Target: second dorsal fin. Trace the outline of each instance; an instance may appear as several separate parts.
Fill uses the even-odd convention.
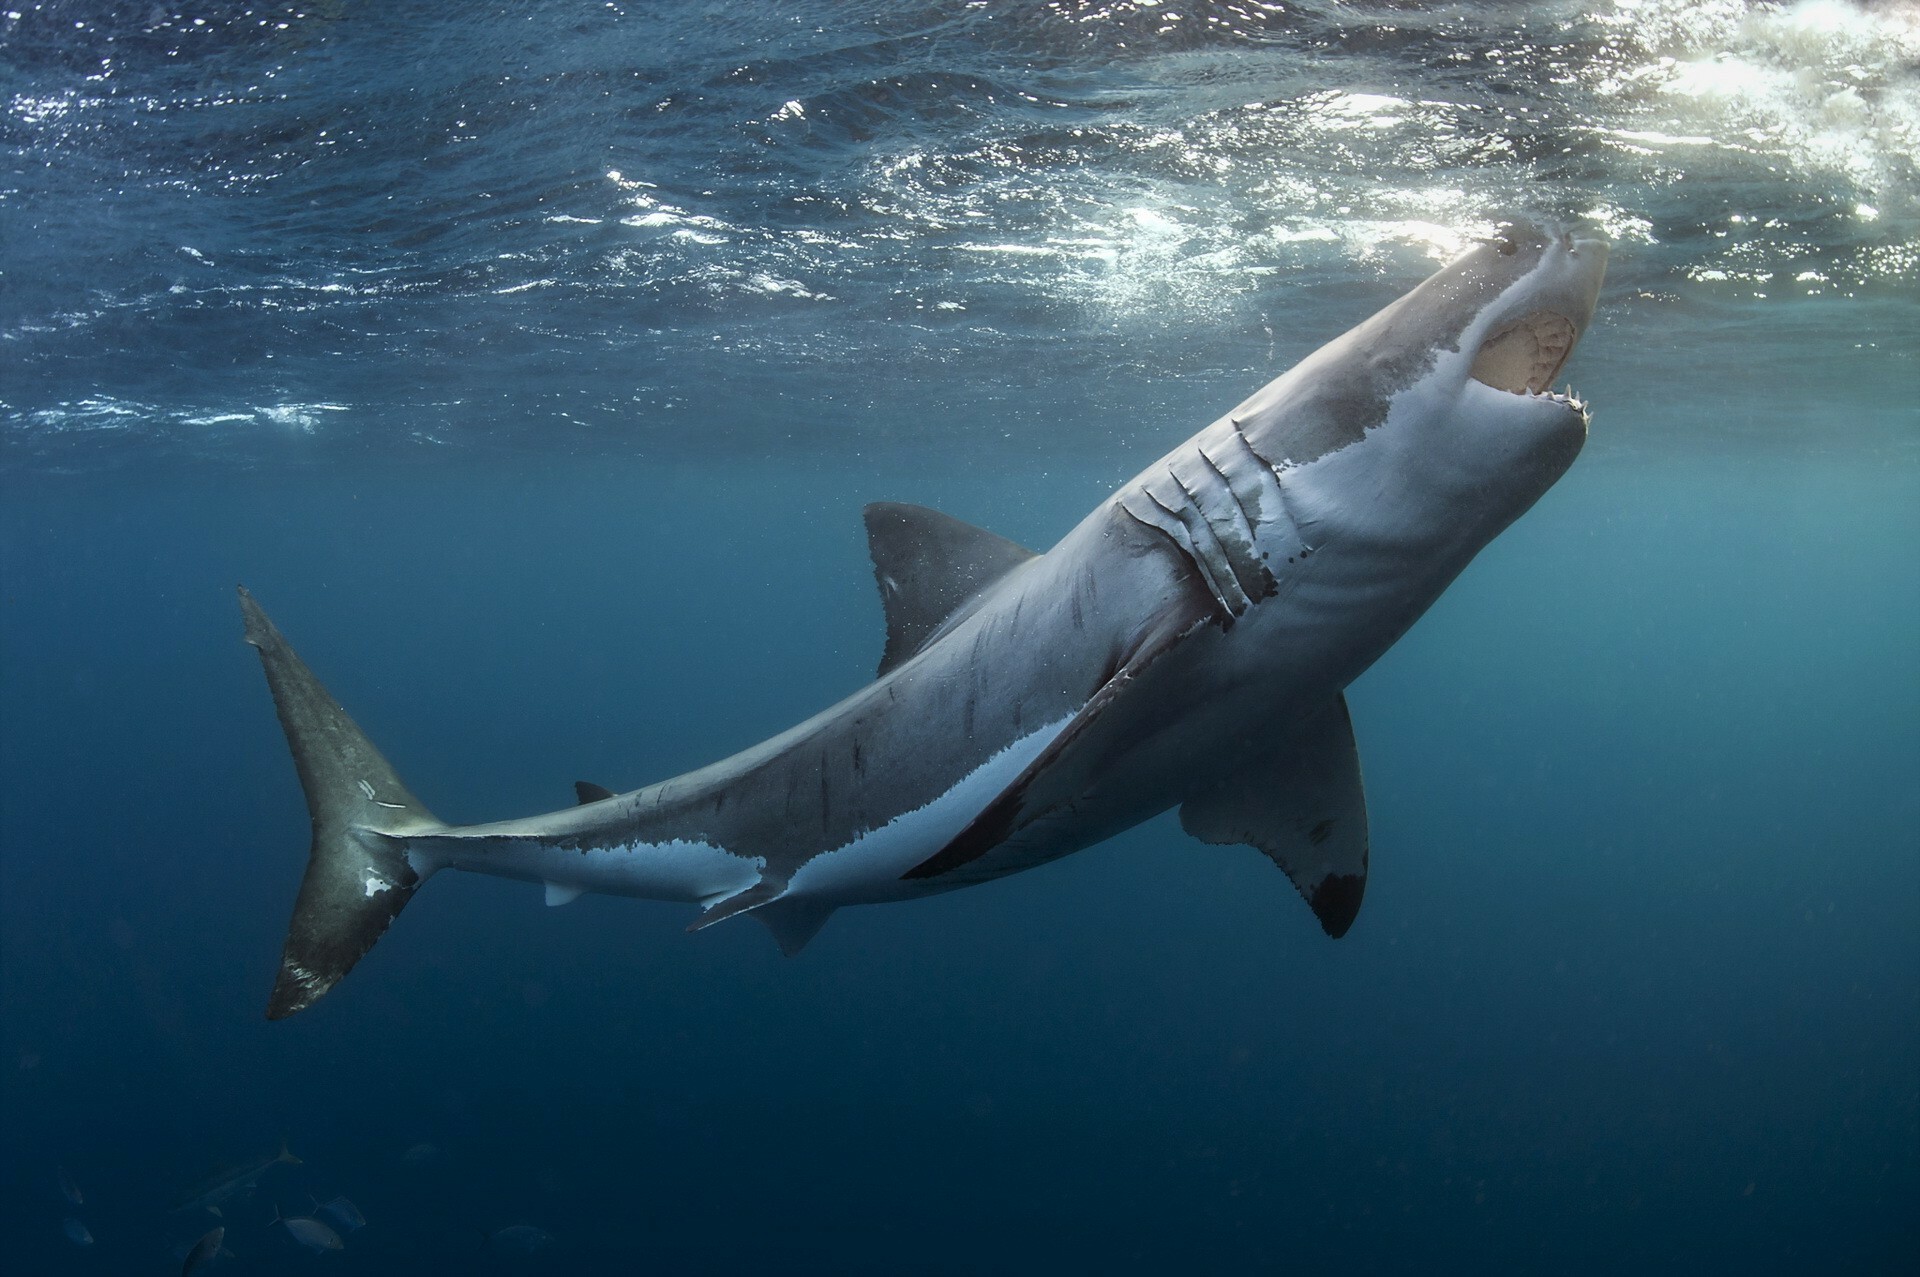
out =
[[[950,615],[1010,570],[1034,557],[1033,552],[1007,539],[927,507],[881,501],[864,508],[870,551],[886,617],[887,638],[878,673],[883,675],[913,655]]]

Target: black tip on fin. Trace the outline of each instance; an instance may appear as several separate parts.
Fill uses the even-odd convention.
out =
[[[1359,913],[1366,884],[1366,876],[1353,874],[1329,874],[1317,885],[1309,902],[1310,907],[1329,937],[1339,939],[1347,933]]]
[[[579,805],[585,805],[610,799],[616,796],[614,792],[603,786],[591,782],[575,780],[574,785]]]

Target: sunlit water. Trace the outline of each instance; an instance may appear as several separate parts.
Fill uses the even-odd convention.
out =
[[[170,1209],[214,1163],[270,1154],[283,1134],[303,1159],[225,1206],[230,1272],[478,1272],[1891,1271],[1913,1262],[1920,1183],[1920,663],[1920,9],[1905,3],[1160,4],[14,4],[0,12],[0,1220],[22,1272],[170,1272],[214,1217]],[[307,838],[303,803],[230,595],[245,580],[430,806],[451,819],[506,817],[563,806],[577,777],[624,789],[721,756],[810,714],[869,678],[882,635],[858,514],[869,499],[919,500],[1043,548],[1118,482],[1511,212],[1598,223],[1616,242],[1600,315],[1567,371],[1596,414],[1588,455],[1351,694],[1374,818],[1372,882],[1355,930],[1335,944],[1261,856],[1192,843],[1165,819],[1039,872],[918,904],[844,911],[792,962],[748,922],[683,936],[688,909],[592,897],[549,911],[532,887],[443,875],[325,1004],[282,1025],[260,1019]],[[372,1221],[336,1253],[310,1257],[270,1220],[343,1193]]]

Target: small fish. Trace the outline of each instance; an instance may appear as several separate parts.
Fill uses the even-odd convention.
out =
[[[343,1243],[337,1232],[327,1224],[309,1216],[281,1217],[276,1206],[274,1220],[269,1222],[283,1225],[291,1237],[299,1244],[317,1253],[343,1249]]]
[[[80,1247],[89,1247],[94,1244],[95,1239],[85,1225],[78,1218],[68,1217],[63,1221],[63,1227],[65,1234],[72,1243]]]
[[[176,1213],[203,1208],[219,1216],[218,1207],[237,1193],[255,1188],[263,1177],[279,1164],[298,1165],[302,1161],[291,1153],[283,1137],[277,1154],[259,1158],[219,1171],[195,1187],[187,1198],[173,1209]]]
[[[70,1205],[79,1206],[84,1204],[84,1195],[71,1174],[63,1165],[57,1168],[57,1182],[62,1196]]]
[[[497,1248],[508,1253],[521,1254],[531,1254],[544,1249],[554,1242],[554,1237],[543,1229],[529,1224],[517,1224],[500,1229],[490,1235],[490,1241]]]
[[[408,1166],[422,1166],[438,1161],[441,1156],[441,1150],[432,1143],[420,1142],[412,1145],[401,1155],[401,1161]]]
[[[201,1237],[187,1254],[180,1277],[188,1277],[197,1269],[208,1265],[221,1258],[232,1258],[232,1252],[225,1249],[223,1244],[225,1231],[225,1226],[216,1226]]]
[[[343,1196],[338,1196],[324,1204],[317,1205],[314,1212],[316,1216],[326,1216],[341,1231],[351,1233],[365,1227],[367,1222],[364,1216],[354,1203]]]

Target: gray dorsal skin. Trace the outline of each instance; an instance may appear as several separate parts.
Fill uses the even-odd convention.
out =
[[[1358,759],[1341,691],[1398,638],[1484,545],[1520,515],[1570,466],[1586,436],[1585,405],[1548,388],[1591,317],[1607,257],[1603,239],[1510,225],[1169,452],[1097,507],[1044,556],[919,506],[869,506],[866,523],[889,628],[880,677],[825,711],[731,758],[624,795],[581,787],[582,805],[532,818],[466,826],[443,825],[411,796],[243,591],[248,638],[259,649],[314,815],[314,841],[269,1014],[276,1019],[313,1003],[372,945],[422,880],[447,867],[542,883],[552,904],[587,891],[698,903],[695,929],[744,912],[760,917],[785,952],[796,953],[840,906],[904,900],[1005,876],[1093,844],[1175,805],[1198,838],[1257,846],[1288,874],[1332,936],[1352,925],[1366,881],[1367,830]]]

